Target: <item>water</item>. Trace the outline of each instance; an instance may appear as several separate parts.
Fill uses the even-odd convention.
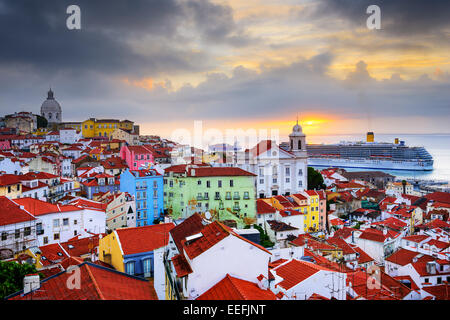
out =
[[[434,169],[431,171],[422,171],[388,170],[380,170],[388,173],[400,178],[411,178],[431,180],[441,180],[450,181],[450,134],[375,134],[375,141],[382,142],[394,142],[395,137],[404,140],[407,146],[423,146],[433,156],[434,162]],[[307,138],[307,143],[322,143],[326,144],[333,143],[337,143],[343,141],[358,141],[365,140],[365,135],[309,135]],[[349,171],[353,171],[370,170],[368,169],[350,169],[344,168]]]

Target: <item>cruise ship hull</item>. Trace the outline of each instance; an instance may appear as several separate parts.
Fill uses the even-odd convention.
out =
[[[398,161],[375,159],[347,159],[331,158],[309,157],[308,160],[308,165],[312,166],[325,167],[355,168],[375,169],[394,170],[424,171],[429,171],[433,170],[433,160],[424,162],[420,161]]]

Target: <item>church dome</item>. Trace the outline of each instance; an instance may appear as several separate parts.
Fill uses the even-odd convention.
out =
[[[304,136],[304,134],[302,130],[302,128],[298,123],[298,119],[297,122],[295,126],[293,127],[292,132],[290,135],[291,136]]]
[[[297,123],[293,128],[293,132],[302,132],[302,127]]]
[[[60,122],[61,120],[62,109],[60,105],[54,98],[54,94],[51,88],[48,92],[48,96],[46,100],[42,103],[41,108],[41,115],[45,117],[49,122]]]

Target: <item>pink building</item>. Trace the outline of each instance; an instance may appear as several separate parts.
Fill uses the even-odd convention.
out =
[[[120,151],[120,157],[125,160],[130,170],[138,170],[144,167],[148,167],[148,165],[154,164],[154,160],[151,149],[150,149],[145,146],[123,146]]]
[[[9,140],[0,140],[0,150],[7,150],[11,149],[10,143]]]

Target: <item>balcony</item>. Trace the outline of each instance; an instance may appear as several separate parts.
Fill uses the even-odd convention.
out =
[[[214,199],[217,200],[221,200],[220,195],[216,195]]]
[[[147,186],[145,185],[141,186],[136,186],[136,190],[142,190],[147,189]]]
[[[202,201],[203,200],[203,196],[198,196],[195,198],[199,201]]]
[[[225,200],[231,200],[232,199],[231,195],[227,195],[225,198]]]
[[[239,206],[233,206],[233,211],[240,211],[241,210]]]
[[[233,200],[240,200],[240,196],[238,195],[234,195],[233,198]]]

